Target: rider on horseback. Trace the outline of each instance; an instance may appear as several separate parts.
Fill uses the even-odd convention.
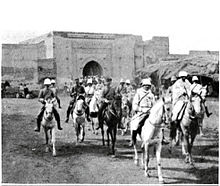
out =
[[[89,117],[89,111],[90,113],[89,109],[89,104],[95,92],[95,90],[92,79],[91,78],[87,80],[87,86],[85,88],[85,92],[86,100],[85,98],[86,103],[88,106],[88,108],[87,106],[85,113],[86,111],[86,117],[88,122],[89,122],[91,121]]]
[[[116,96],[116,92],[114,87],[111,86],[112,80],[112,78],[108,77],[106,77],[104,82],[104,86],[101,93],[100,97],[101,101],[99,110],[98,115],[99,125],[96,130],[97,130],[101,127],[100,124],[103,123],[102,115],[104,110],[108,105],[110,103],[113,101],[115,96]],[[125,128],[121,126],[121,122],[119,122],[119,124],[118,128],[124,129]]]
[[[172,113],[172,121],[175,122],[176,125],[179,119],[180,113],[184,108],[185,102],[189,100],[190,98],[191,93],[190,90],[191,83],[187,80],[188,73],[184,71],[180,71],[179,74],[179,79],[173,84],[172,91],[172,102],[173,106]]]
[[[39,132],[40,132],[40,128],[42,119],[44,113],[45,107],[45,100],[46,100],[50,99],[55,98],[54,92],[50,89],[51,82],[50,79],[45,79],[44,82],[45,87],[44,88],[40,90],[38,98],[39,98],[39,103],[40,101],[43,105],[43,107],[42,107],[40,112],[37,117],[37,126],[34,131]],[[62,130],[60,123],[60,118],[59,114],[55,108],[53,106],[53,111],[55,118],[57,122],[57,126],[59,130]]]
[[[193,76],[192,79],[193,84],[192,84],[190,88],[191,92],[191,97],[193,101],[194,97],[194,96],[198,95],[201,96],[202,99],[203,106],[204,106],[207,117],[208,117],[213,114],[211,113],[209,113],[208,108],[205,104],[205,97],[202,95],[201,95],[202,89],[203,88],[202,85],[199,84],[199,80],[197,76]]]
[[[72,109],[73,109],[76,99],[80,94],[83,95],[85,94],[85,90],[83,86],[81,84],[80,86],[79,78],[76,78],[75,81],[76,85],[72,88],[70,95],[72,99],[69,104],[67,111],[67,114],[65,122],[68,123],[69,119],[69,115],[70,115]]]
[[[56,81],[53,79],[51,81],[51,90],[53,91],[57,101],[59,107],[61,110],[60,101],[60,100],[58,96],[57,97],[58,91],[58,89],[55,85]]]

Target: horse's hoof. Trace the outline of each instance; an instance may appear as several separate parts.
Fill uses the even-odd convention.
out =
[[[185,163],[189,163],[189,159],[186,157],[184,161]]]
[[[115,158],[117,156],[114,154],[110,156],[113,158]]]
[[[53,153],[53,157],[56,157],[56,153]]]
[[[138,165],[138,159],[135,159],[134,162],[135,165]]]
[[[145,177],[148,177],[149,179],[150,175],[149,172],[145,172]]]
[[[159,180],[159,184],[164,184],[165,183],[163,179],[161,180]]]
[[[47,153],[49,152],[49,148],[47,147],[45,150],[46,154]]]

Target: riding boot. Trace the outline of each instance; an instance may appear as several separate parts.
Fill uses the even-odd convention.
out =
[[[69,105],[68,110],[67,108],[67,113],[65,122],[68,123],[69,119],[69,116],[72,109],[72,105]]]
[[[53,109],[55,118],[57,122],[57,126],[58,130],[62,130],[62,128],[60,124],[60,118],[59,114],[55,108]]]
[[[89,122],[91,122],[91,120],[89,116],[89,107],[87,107],[85,111],[87,120]]]
[[[98,119],[99,123],[98,121],[98,127],[96,129],[97,131],[100,127],[101,129],[101,124],[103,124],[103,120],[102,117],[103,111],[107,106],[107,104],[106,103],[102,103],[100,106],[100,108],[98,114]]]
[[[37,127],[33,130],[36,132],[40,132],[41,123],[45,108],[44,105],[41,109],[41,110],[37,117]]]
[[[209,113],[208,108],[209,107],[205,106],[205,110],[207,117],[209,117],[213,114],[211,113]]]
[[[37,127],[33,130],[36,132],[40,132],[41,122],[41,120],[38,116],[37,121]]]
[[[58,105],[58,106],[61,110],[62,107],[61,106],[60,99],[57,97],[56,97]]]

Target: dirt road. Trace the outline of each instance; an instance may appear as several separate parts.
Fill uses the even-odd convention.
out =
[[[117,150],[115,159],[108,155],[108,148],[102,146],[101,139],[101,135],[96,135],[89,131],[90,127],[87,124],[85,142],[76,146],[76,137],[71,122],[68,124],[64,123],[67,105],[69,97],[61,97],[63,108],[59,111],[61,116],[63,131],[57,131],[56,139],[57,157],[52,157],[50,153],[45,153],[45,149],[44,145],[45,141],[43,131],[39,133],[32,131],[36,125],[36,116],[41,106],[36,99],[32,100],[22,99],[2,99],[2,183],[67,183],[72,184],[77,183],[110,184],[151,184],[158,183],[156,164],[156,160],[153,156],[150,160],[150,170],[151,178],[144,177],[144,172],[141,167],[134,165],[133,156],[133,149],[128,146],[129,140],[129,135],[122,136],[118,135],[116,145]],[[192,153],[195,163],[195,168],[189,165],[184,163],[180,147],[175,147],[172,154],[169,154],[167,145],[163,147],[162,154],[162,163],[164,179],[166,183],[173,184],[183,184],[187,183],[196,184],[218,184],[218,153],[219,149],[218,128],[219,123],[218,108],[218,101],[207,102],[214,115],[204,121],[205,133],[204,137],[197,136],[194,148]]]

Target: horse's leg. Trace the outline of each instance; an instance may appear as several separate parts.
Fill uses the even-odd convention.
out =
[[[115,148],[116,138],[117,128],[117,124],[113,130],[113,137],[112,146],[113,156],[115,156]]]
[[[91,122],[92,130],[93,134],[95,134],[94,122],[94,118],[91,118]]]
[[[188,163],[189,161],[189,145],[190,147],[189,140],[189,132],[188,128],[185,127],[183,134],[184,147],[186,155],[185,162]]]
[[[161,158],[162,144],[160,141],[159,144],[156,145],[156,151],[157,165],[158,173],[159,183],[162,183],[160,184],[164,183],[164,182],[162,174],[161,162]]]
[[[85,135],[85,122],[82,126],[82,141],[84,141]]]
[[[79,128],[78,123],[75,123],[75,129],[77,141],[76,143],[80,142],[79,141]]]
[[[123,115],[121,122],[124,126],[125,121],[125,117]],[[121,135],[124,136],[125,134],[125,133],[124,129],[121,129]]]
[[[199,132],[200,136],[201,136],[205,135],[203,133],[203,118],[199,118],[198,121],[199,128]]]
[[[107,139],[107,145],[109,148],[110,144],[110,139],[109,138],[110,132],[108,127],[106,131]]]
[[[144,165],[145,167],[144,173],[146,177],[150,177],[149,172],[149,143],[145,142],[143,147],[144,149],[144,157],[145,161],[144,159],[145,163]]]
[[[136,146],[136,143],[137,131],[132,130],[131,132],[132,134],[131,133],[132,139],[132,141],[134,149],[135,154],[134,161],[135,164],[138,165],[138,154]]]
[[[143,142],[141,146],[142,152],[142,167],[144,171],[145,169],[145,146]]]
[[[101,128],[102,138],[103,146],[105,146],[104,135],[104,127],[102,123]]]
[[[45,133],[46,145],[46,147],[45,152],[49,152],[49,140],[48,131],[45,127],[44,129]]]
[[[192,166],[193,164],[192,155],[192,151],[193,143],[195,139],[197,134],[197,130],[198,128],[196,126],[196,124],[192,126],[195,127],[191,129],[191,138],[189,146],[189,162]]]
[[[53,156],[56,156],[55,141],[55,128],[52,128],[51,131],[51,141],[53,149],[53,150],[52,153],[53,151]]]
[[[112,144],[112,155],[114,156],[115,155],[115,151],[114,146],[115,146],[114,133],[113,135],[114,131],[115,130],[111,130],[110,133]]]

